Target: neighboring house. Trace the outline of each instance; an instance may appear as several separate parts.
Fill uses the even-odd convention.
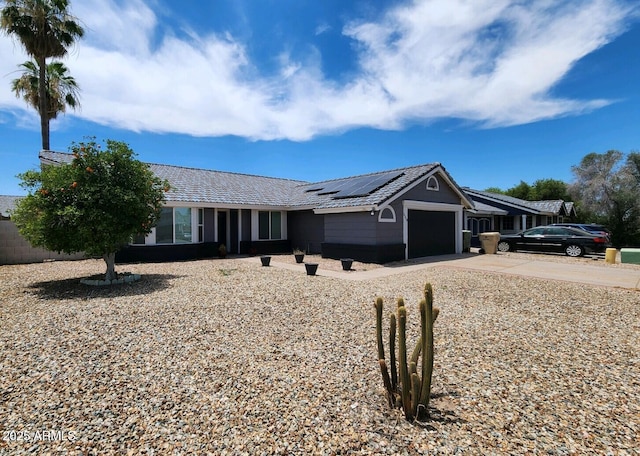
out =
[[[464,188],[464,192],[474,201],[474,208],[468,211],[466,228],[472,232],[471,246],[480,246],[478,235],[483,232],[496,231],[505,234],[515,233],[532,227],[546,225],[553,223],[561,223],[575,216],[576,214],[573,202],[565,202],[561,200],[539,201],[528,201],[504,195]]]
[[[20,234],[15,224],[10,219],[10,213],[15,208],[16,202],[23,197],[17,196],[0,196],[0,265],[40,262],[47,260],[67,260],[84,258],[84,254],[79,254],[69,255],[50,251],[40,248],[33,248]]]
[[[433,255],[462,252],[462,231],[464,227],[464,209],[473,209],[473,204],[440,163],[434,163],[314,183],[268,177],[155,164],[148,165],[158,177],[168,180],[172,188],[166,195],[166,203],[159,222],[149,235],[137,237],[130,246],[118,253],[116,261],[162,261],[215,256],[219,245],[224,243],[229,253],[283,253],[299,248],[331,258],[349,257],[361,261],[382,263],[390,261]],[[44,151],[39,155],[43,164],[63,163],[72,161],[72,154]]]

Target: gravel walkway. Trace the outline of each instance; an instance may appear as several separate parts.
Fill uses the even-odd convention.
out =
[[[118,270],[144,274],[139,283],[103,288],[79,285],[79,278],[102,272],[104,262],[95,260],[0,267],[0,454],[201,454],[230,455],[293,454],[589,454],[640,455],[640,295],[636,292],[437,267],[371,281],[357,282],[321,277],[229,259],[120,266]],[[410,335],[418,334],[416,304],[426,280],[432,282],[441,312],[435,326],[436,352],[432,403],[434,419],[426,429],[406,422],[399,411],[388,409],[376,359],[373,298],[383,295],[388,312],[399,295],[409,302]]]

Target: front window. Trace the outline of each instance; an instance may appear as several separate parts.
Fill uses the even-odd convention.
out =
[[[507,216],[502,218],[502,229],[506,231],[509,230],[514,230],[514,217],[510,216]]]
[[[175,243],[191,243],[192,241],[191,209],[192,208],[175,208],[174,211],[175,239]]]
[[[200,208],[199,210],[198,208],[198,237],[197,241],[199,242],[203,242],[204,240],[204,209]]]
[[[258,218],[258,225],[259,227],[258,232],[260,240],[278,240],[282,238],[282,216],[280,211],[259,211]]]
[[[189,243],[193,243],[192,214],[192,208],[175,208],[165,207],[162,208],[160,217],[156,226],[156,244]]]
[[[156,226],[156,244],[169,244],[173,243],[173,208],[164,207],[162,208],[160,217]]]

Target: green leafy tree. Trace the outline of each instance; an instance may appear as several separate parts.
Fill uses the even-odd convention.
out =
[[[84,30],[78,23],[76,18],[69,13],[69,0],[5,0],[5,5],[0,12],[0,28],[9,35],[16,37],[23,46],[25,50],[35,61],[38,68],[38,77],[40,81],[46,81],[47,59],[64,57],[68,53],[68,48],[84,35]],[[47,96],[47,83],[38,84],[39,96],[38,100],[41,123],[42,147],[47,151],[50,147],[49,120],[49,100]]]
[[[524,181],[520,181],[518,185],[509,189],[505,193],[506,195],[524,200],[530,200],[530,197],[532,190],[531,186]]]
[[[498,187],[490,187],[483,190],[486,192],[498,194],[505,194],[505,191],[501,189]]]
[[[570,186],[570,193],[575,196],[578,203],[577,208],[582,219],[587,213],[595,221],[606,224],[612,232],[612,241],[617,247],[640,244],[640,153],[630,153],[626,158],[622,152],[615,150],[610,150],[603,154],[593,153],[587,154],[581,161],[579,165],[571,167],[576,181]]]
[[[11,216],[22,235],[33,245],[55,251],[68,253],[83,252],[93,256],[102,256],[107,266],[105,280],[111,280],[117,277],[115,271],[115,253],[130,241],[135,234],[148,234],[159,218],[164,199],[164,192],[169,190],[169,184],[155,176],[148,166],[134,158],[136,154],[124,143],[107,139],[105,151],[94,141],[86,143],[73,143],[70,149],[73,154],[72,162],[58,165],[43,165],[40,171],[31,170],[20,175],[23,187],[29,190],[28,196],[19,202]]]
[[[529,196],[531,201],[556,200],[570,201],[571,199],[568,193],[568,185],[562,181],[554,179],[540,179],[535,181],[531,188]]]
[[[53,62],[46,65],[46,96],[48,100],[47,106],[48,110],[47,117],[48,121],[57,118],[58,114],[66,112],[67,106],[73,109],[79,108],[79,88],[74,78],[68,74],[68,68],[61,62]],[[12,81],[12,89],[17,97],[21,97],[39,112],[40,107],[39,76],[39,70],[36,64],[30,60],[20,65],[23,69],[22,76]]]

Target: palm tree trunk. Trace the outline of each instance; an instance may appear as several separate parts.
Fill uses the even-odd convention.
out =
[[[48,82],[46,79],[46,58],[38,56],[37,61],[39,68],[39,81],[38,85],[39,97],[39,109],[41,124],[42,148],[44,150],[50,150],[50,144],[49,123],[48,112],[47,87]]]
[[[103,254],[103,258],[106,264],[107,268],[105,276],[105,280],[109,281],[117,278],[117,275],[115,271],[115,252],[111,253]]]

